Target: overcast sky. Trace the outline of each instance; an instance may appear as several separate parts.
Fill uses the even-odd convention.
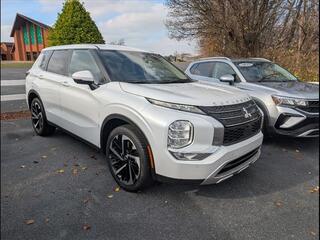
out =
[[[176,51],[180,53],[188,53],[197,54],[195,42],[179,41],[169,39],[167,30],[164,23],[168,12],[163,0],[81,0],[85,5],[86,9],[90,12],[91,16],[95,21],[106,42],[116,41],[122,38],[125,39],[126,45],[157,52],[165,55],[172,54]],[[1,0],[1,41],[14,41],[9,35],[17,12],[49,25],[53,25],[57,17],[57,13],[61,11],[63,0]]]

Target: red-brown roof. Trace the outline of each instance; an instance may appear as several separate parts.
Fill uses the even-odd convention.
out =
[[[10,36],[12,37],[14,36],[14,32],[23,22],[27,21],[39,26],[43,28],[45,28],[50,29],[51,27],[47,25],[35,20],[25,16],[19,13],[17,13],[16,16],[11,32]]]

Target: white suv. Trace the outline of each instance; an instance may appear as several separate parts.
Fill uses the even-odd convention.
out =
[[[94,145],[106,153],[106,158],[112,174],[117,183],[123,188],[129,191],[135,191],[149,185],[155,180],[192,180],[207,184],[220,182],[243,170],[258,159],[263,138],[261,131],[262,114],[249,96],[228,86],[208,85],[191,80],[180,70],[157,54],[122,46],[94,45],[70,45],[45,48],[26,76],[27,102],[31,110],[33,128],[38,135],[45,136],[53,133],[56,127],[63,129]]]

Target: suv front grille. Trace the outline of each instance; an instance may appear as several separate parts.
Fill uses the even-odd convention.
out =
[[[308,101],[308,103],[306,107],[299,106],[298,109],[299,109],[306,112],[313,113],[319,113],[319,101],[317,100],[312,100]]]
[[[212,117],[219,121],[223,124],[224,128],[224,136],[223,145],[231,145],[240,142],[253,136],[260,131],[262,118],[261,114],[257,106],[253,100],[248,101],[248,102],[231,105],[220,106],[198,107],[207,114]]]

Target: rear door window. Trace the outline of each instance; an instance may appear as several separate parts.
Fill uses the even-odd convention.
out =
[[[57,50],[55,51],[54,51],[50,59],[48,64],[47,71],[62,75],[67,75],[67,70],[69,55],[69,51],[67,50]]]

